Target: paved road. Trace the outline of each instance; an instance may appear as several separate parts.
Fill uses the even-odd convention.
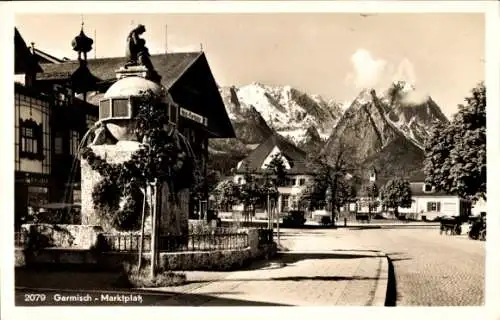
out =
[[[464,236],[456,236],[440,235],[437,228],[382,228],[378,229],[369,229],[337,230],[326,230],[317,234],[318,237],[331,238],[331,249],[340,249],[336,244],[343,245],[348,244],[348,249],[364,249],[379,250],[388,254],[393,264],[396,286],[396,305],[407,306],[475,306],[484,304],[485,242],[469,240]],[[283,244],[293,242],[293,233],[298,231],[285,230]],[[336,240],[335,236],[343,238],[341,242]],[[297,232],[305,235],[305,230]]]

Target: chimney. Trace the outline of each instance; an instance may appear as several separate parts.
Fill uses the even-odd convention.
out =
[[[29,63],[28,71],[25,75],[25,85],[28,87],[33,87],[34,83],[36,79],[36,72],[38,61],[35,49],[35,43],[31,41],[29,49],[30,55],[29,59],[30,59]]]

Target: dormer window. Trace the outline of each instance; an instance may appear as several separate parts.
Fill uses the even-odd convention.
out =
[[[432,185],[428,184],[424,184],[423,189],[424,192],[427,193],[431,193],[435,191],[435,189]]]

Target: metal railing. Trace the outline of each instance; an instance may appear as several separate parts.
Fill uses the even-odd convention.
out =
[[[248,233],[209,233],[207,234],[171,235],[160,235],[158,238],[158,250],[162,252],[207,251],[241,249],[248,247]],[[140,235],[134,234],[102,234],[107,246],[106,251],[131,252],[139,251]],[[144,235],[143,242],[143,252],[151,251],[151,235]]]

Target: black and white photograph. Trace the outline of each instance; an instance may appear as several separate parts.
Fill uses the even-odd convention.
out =
[[[214,1],[152,2],[117,2],[108,3],[74,2],[60,3],[44,2],[1,4],[8,9],[1,30],[12,52],[1,57],[7,74],[3,79],[4,106],[2,148],[8,150],[2,158],[2,193],[6,261],[2,265],[2,295],[14,309],[29,309],[35,315],[53,307],[86,307],[84,311],[122,307],[125,318],[138,307],[281,307],[367,307],[360,310],[396,310],[400,307],[458,307],[457,314],[487,319],[500,318],[498,271],[499,219],[495,186],[499,146],[498,117],[500,12],[495,1],[440,2],[433,8],[431,1],[417,1],[423,6],[404,6],[405,1],[359,1],[313,3],[290,1],[225,2]],[[336,317],[335,308],[320,316]],[[224,308],[220,308],[221,317],[232,317]]]

